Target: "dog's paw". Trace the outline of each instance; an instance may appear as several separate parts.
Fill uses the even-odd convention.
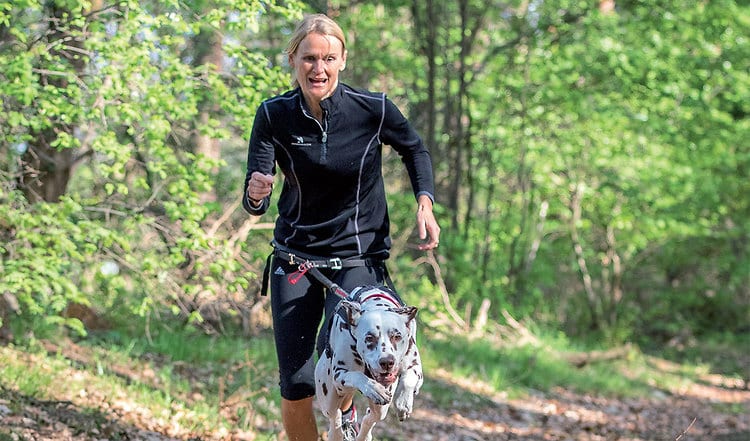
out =
[[[406,421],[411,415],[411,410],[397,410],[397,416],[399,421],[402,422]]]
[[[378,405],[384,405],[390,403],[392,397],[391,393],[388,388],[374,381],[369,381],[366,386],[362,392],[364,395],[374,403]]]
[[[403,422],[411,416],[413,408],[413,400],[408,397],[401,396],[396,399],[394,404],[399,421]]]

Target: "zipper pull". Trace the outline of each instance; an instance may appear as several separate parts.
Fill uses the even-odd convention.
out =
[[[327,136],[328,138],[327,132],[324,131],[322,134],[322,142],[321,157],[321,161],[324,162],[327,160]]]

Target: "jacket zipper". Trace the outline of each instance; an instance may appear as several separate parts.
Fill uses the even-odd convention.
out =
[[[327,132],[328,126],[327,111],[324,111],[323,121],[324,119],[325,129],[321,125],[322,135],[322,143],[321,162],[325,162],[327,158],[327,144],[328,136]]]
[[[325,162],[327,158],[327,144],[328,136],[327,132],[328,126],[328,117],[327,119],[328,112],[324,109],[323,120],[325,127],[314,117],[312,116],[303,108],[302,110],[304,115],[309,118],[315,121],[322,133],[321,142],[322,140],[321,162]]]

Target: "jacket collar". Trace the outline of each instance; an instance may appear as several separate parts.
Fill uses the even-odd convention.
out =
[[[321,108],[330,114],[335,112],[344,98],[344,90],[350,87],[341,82],[340,81],[331,96],[321,101]],[[298,86],[295,92],[298,94],[300,102],[300,106],[309,113],[310,111],[300,87]]]
[[[344,89],[349,88],[345,83],[339,82],[336,88],[333,92],[332,95],[322,101],[321,104],[324,109],[333,109],[337,107],[341,102],[344,98]]]

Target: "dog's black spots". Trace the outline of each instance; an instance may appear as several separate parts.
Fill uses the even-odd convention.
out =
[[[316,379],[317,394],[323,408],[333,405],[333,400],[352,395],[354,388],[367,395],[375,410],[367,408],[367,415],[378,417],[385,417],[386,409],[379,408],[398,398],[397,405],[398,417],[401,422],[411,414],[412,400],[422,382],[421,365],[414,335],[416,321],[407,322],[405,328],[400,322],[392,326],[384,324],[394,322],[383,320],[379,326],[376,321],[348,322],[346,315],[339,312],[333,318],[330,339],[332,349],[326,353],[328,376],[324,381]],[[375,314],[392,312],[405,315],[407,308],[394,308],[397,298],[390,300],[386,299],[387,290],[377,291],[370,289],[360,293],[359,303],[352,302],[352,312],[359,314],[373,307]],[[385,389],[378,387],[378,391],[373,390],[377,381],[368,366],[364,359],[371,356],[381,358],[392,356],[391,368],[396,369],[390,373],[400,377],[404,374],[409,375],[409,384],[403,384],[401,377],[387,386],[380,383]],[[370,328],[363,331],[363,337],[355,337],[359,332],[357,327],[366,322]],[[403,396],[395,396],[398,390],[402,391]],[[412,384],[416,378],[418,382],[416,386]],[[381,359],[381,366],[386,362]],[[333,347],[338,348],[334,354]]]
[[[407,351],[410,352],[416,353],[417,349],[416,348],[416,342],[414,338],[413,337],[409,339]]]

